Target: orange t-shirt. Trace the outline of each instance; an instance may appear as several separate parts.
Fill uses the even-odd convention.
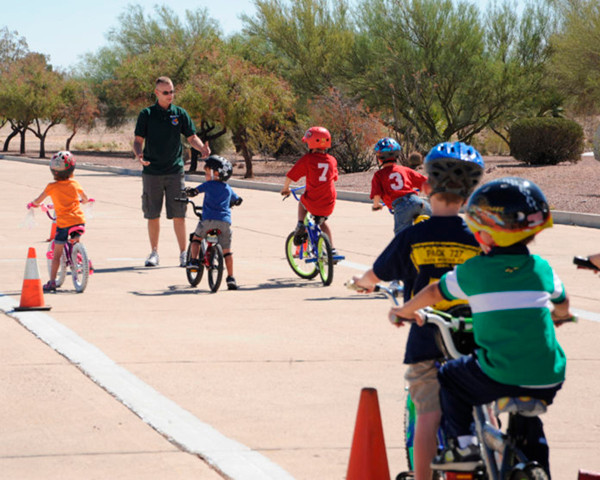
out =
[[[57,228],[64,228],[85,223],[85,218],[80,203],[80,197],[83,190],[79,183],[75,180],[71,178],[67,180],[58,181],[48,184],[43,193],[51,197],[56,215]]]

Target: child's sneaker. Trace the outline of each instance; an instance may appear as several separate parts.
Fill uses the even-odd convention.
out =
[[[198,259],[189,259],[191,260],[187,263],[186,268],[189,270],[198,270],[200,266],[200,260]]]
[[[478,445],[469,445],[463,449],[459,448],[455,443],[449,441],[449,446],[444,449],[440,454],[433,459],[431,466],[432,470],[453,471],[465,472],[474,471],[477,467],[484,466],[480,454]]]
[[[234,277],[233,276],[229,276],[226,278],[226,282],[228,290],[237,290],[238,288]]]
[[[44,285],[43,286],[43,291],[46,292],[56,292],[57,288],[56,282],[54,280],[50,280]]]
[[[307,237],[306,228],[304,224],[298,224],[294,232],[294,236],[293,240],[294,244],[298,246],[301,245],[306,241]]]

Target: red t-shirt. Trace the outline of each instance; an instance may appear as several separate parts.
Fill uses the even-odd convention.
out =
[[[337,160],[332,155],[321,153],[307,153],[297,161],[297,162],[290,170],[287,175],[293,182],[297,182],[301,177],[306,177],[306,187],[304,193],[301,198],[302,203],[311,214],[318,216],[329,216],[333,211],[337,194],[336,193],[334,182],[338,180]]]
[[[410,168],[395,163],[391,163],[374,173],[372,180],[370,198],[373,199],[375,195],[379,195],[387,206],[391,208],[393,201],[410,193],[415,193],[415,189],[421,189],[423,184],[428,178]]]

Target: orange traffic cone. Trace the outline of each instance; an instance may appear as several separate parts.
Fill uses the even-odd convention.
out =
[[[35,248],[30,247],[28,253],[22,290],[20,304],[20,306],[15,308],[15,311],[40,310],[50,310],[52,307],[44,305],[43,290],[38,269]]]
[[[390,476],[377,393],[375,388],[362,388],[361,393],[347,475],[347,480],[389,480]]]
[[[49,238],[45,241],[49,242],[55,239],[56,231],[57,227],[56,220],[55,220],[52,222],[50,235]]]
[[[600,478],[600,473],[598,472],[593,472],[589,471],[579,470],[578,475],[578,480],[599,480]]]

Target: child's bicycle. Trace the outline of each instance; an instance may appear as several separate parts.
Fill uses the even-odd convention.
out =
[[[218,240],[218,236],[221,232],[217,229],[211,229],[200,243],[199,257],[193,258],[192,253],[192,241],[194,233],[190,234],[186,258],[186,276],[191,286],[197,286],[201,280],[205,268],[207,272],[208,281],[211,292],[217,292],[221,284],[224,270],[224,258],[222,248]],[[174,198],[176,201],[188,203],[192,205],[194,214],[202,221],[202,206],[195,204],[192,200],[187,197]],[[190,268],[190,261],[195,259],[199,260],[197,266]]]
[[[306,228],[306,240],[300,245],[295,245],[294,240],[294,232],[291,232],[288,236],[285,243],[285,248],[286,258],[293,271],[300,277],[304,279],[313,279],[319,274],[324,286],[332,284],[334,269],[334,265],[345,257],[341,255],[334,255],[329,237],[321,230],[320,225],[325,221],[325,217],[314,216],[308,212],[304,220]],[[300,200],[296,192],[306,187],[302,186],[290,190],[296,201]]]
[[[504,397],[488,405],[475,406],[473,410],[475,428],[479,442],[483,465],[472,472],[460,472],[437,471],[438,478],[452,479],[495,480],[547,480],[548,476],[537,462],[528,460],[517,444],[515,432],[516,422],[516,415],[529,416],[538,416],[546,411],[546,405],[543,401],[527,397]],[[421,310],[426,323],[433,324],[438,328],[444,348],[442,350],[448,359],[457,358],[465,354],[457,344],[463,336],[456,333],[472,330],[472,319],[454,316],[429,308]],[[395,293],[389,288],[379,285],[377,290],[383,292],[396,306],[398,303]],[[502,431],[498,417],[501,413],[508,413],[507,431]],[[412,478],[412,472],[402,472],[395,479],[400,480]],[[578,317],[574,316],[566,320],[554,323],[576,322]],[[390,318],[393,323],[400,322],[404,319]],[[347,287],[357,289],[352,284]],[[409,466],[413,467],[409,459]]]
[[[573,263],[578,266],[577,267],[577,268],[586,269],[594,271],[594,273],[597,273],[600,269],[590,261],[588,257],[584,257],[576,256],[573,259]]]
[[[55,281],[58,288],[63,285],[68,270],[70,270],[73,284],[77,293],[82,293],[85,289],[88,283],[89,275],[93,273],[93,268],[85,247],[81,240],[81,237],[85,231],[85,226],[75,226],[70,228],[68,233],[69,237],[67,242],[64,247]],[[55,240],[51,238],[46,255],[49,275],[51,275],[52,262],[54,257]],[[47,205],[42,203],[39,206],[53,222],[56,220],[52,203]],[[26,206],[29,209],[36,207],[32,202]],[[88,201],[92,202],[95,200],[91,199]]]

